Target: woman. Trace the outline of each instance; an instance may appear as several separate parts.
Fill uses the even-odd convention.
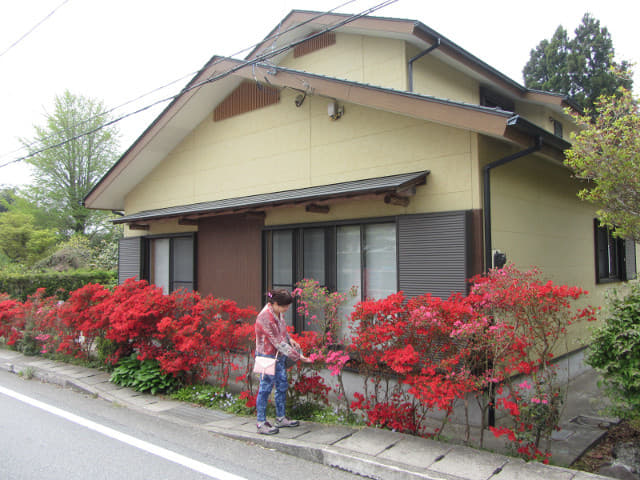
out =
[[[293,300],[292,295],[286,290],[275,290],[268,293],[267,303],[257,317],[255,326],[256,334],[256,356],[277,357],[275,375],[262,375],[256,402],[257,414],[257,433],[262,434],[276,434],[283,427],[295,427],[299,425],[299,421],[288,419],[285,414],[286,393],[288,388],[287,375],[285,364],[287,357],[294,361],[300,360],[310,363],[309,359],[302,354],[299,344],[289,337],[284,317],[285,312],[289,309]],[[276,417],[275,426],[266,420],[266,410],[269,397],[275,383],[275,395]]]

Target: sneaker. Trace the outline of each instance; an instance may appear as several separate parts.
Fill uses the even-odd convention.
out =
[[[273,426],[267,421],[260,423],[257,424],[257,433],[260,434],[269,435],[276,434],[280,431],[279,430],[278,428]]]
[[[295,420],[291,420],[286,417],[278,417],[275,422],[276,426],[280,428],[285,427],[296,427],[300,425],[299,421]]]

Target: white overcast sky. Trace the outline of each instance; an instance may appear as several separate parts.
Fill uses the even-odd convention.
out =
[[[34,135],[33,125],[43,125],[45,112],[52,111],[53,98],[67,89],[74,93],[102,100],[108,108],[113,108],[178,79],[174,86],[118,109],[113,115],[121,116],[156,100],[175,94],[213,54],[230,56],[260,41],[293,9],[325,11],[334,8],[347,0],[66,0],[22,0],[3,3],[0,8],[0,166],[24,155],[17,138],[30,138]],[[543,39],[551,37],[560,24],[572,35],[585,12],[589,12],[608,28],[613,40],[617,60],[636,62],[635,72],[640,69],[640,2],[625,0],[539,0],[533,1],[400,0],[373,15],[419,20],[519,83],[523,83],[521,72],[533,48]],[[166,104],[118,123],[123,151],[136,139]],[[30,182],[27,166],[22,161],[0,168],[0,185],[19,185]],[[378,4],[383,0],[357,0],[338,10],[342,13],[357,13]],[[6,53],[1,53],[57,8],[54,13]],[[640,85],[640,75],[635,73],[635,85]]]

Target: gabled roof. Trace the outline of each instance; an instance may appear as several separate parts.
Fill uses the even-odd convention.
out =
[[[272,62],[277,62],[277,55],[269,59],[271,63],[264,63],[258,52],[268,49],[273,52],[279,52],[277,47],[264,42],[244,60],[214,56],[198,73],[111,168],[85,198],[83,203],[89,208],[111,210],[123,210],[125,196],[147,175],[224,99],[243,81],[248,80],[281,88],[286,87],[308,91],[312,94],[464,129],[507,140],[518,145],[529,146],[533,135],[521,122],[507,122],[514,116],[511,112],[441,99],[423,95],[274,66]],[[434,38],[434,32],[418,22],[364,16],[342,26],[352,32],[365,32],[407,39],[425,45]],[[479,71],[487,78],[502,82],[509,88],[526,96],[535,95],[561,103],[557,96],[528,91],[466,52],[445,38],[437,55],[446,55],[473,71]],[[304,26],[313,30],[327,21],[325,14],[318,18],[318,13],[293,11],[283,22],[276,40],[292,42],[285,26],[309,20]],[[295,29],[296,36],[301,43],[307,36],[306,31]],[[551,143],[552,150],[545,153],[556,156],[558,147]],[[551,134],[542,131],[541,135],[551,138]],[[342,16],[330,15],[333,20]]]
[[[251,60],[276,52],[284,46],[320,31],[339,25],[338,31],[344,33],[366,35],[404,40],[422,51],[439,44],[430,54],[486,85],[508,92],[510,97],[521,101],[542,103],[561,108],[568,107],[579,108],[564,95],[528,89],[497,70],[436,31],[417,20],[380,17],[364,16],[353,19],[353,15],[299,10],[292,10],[266,38],[253,49],[246,59]],[[286,51],[274,56],[269,56],[269,62],[277,65],[287,55]]]

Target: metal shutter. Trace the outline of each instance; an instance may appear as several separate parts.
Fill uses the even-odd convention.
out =
[[[407,297],[413,297],[428,293],[446,299],[454,292],[467,293],[467,266],[468,262],[467,243],[467,216],[465,211],[453,212],[403,216],[398,218],[398,262],[399,289],[403,291]]]
[[[142,253],[143,237],[128,237],[119,240],[118,269],[118,284],[122,284],[126,279],[135,277],[142,278],[142,261],[143,257]]]
[[[632,280],[636,279],[637,275],[636,266],[636,246],[634,241],[630,239],[624,240],[625,259],[624,257],[625,269],[625,280]]]

